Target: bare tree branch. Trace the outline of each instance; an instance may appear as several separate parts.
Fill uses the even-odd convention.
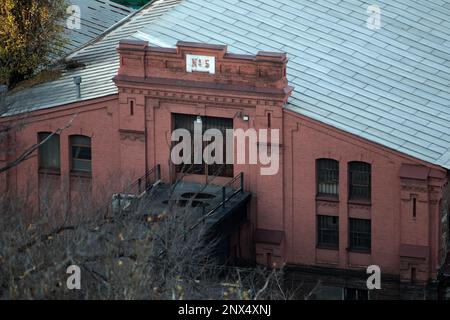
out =
[[[55,130],[44,139],[40,142],[31,146],[24,151],[20,156],[13,161],[0,168],[0,173],[4,172],[18,165],[29,158],[33,152],[46,143],[50,138],[56,134],[59,134],[64,130],[70,127],[74,119],[75,119],[77,115],[76,113],[64,127],[58,128]]]

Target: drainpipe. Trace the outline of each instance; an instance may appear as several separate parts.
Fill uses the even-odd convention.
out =
[[[75,76],[73,79],[74,83],[76,86],[76,97],[77,99],[81,99],[81,87],[80,87],[82,80],[81,76]]]
[[[147,174],[148,170],[148,138],[147,119],[147,99],[144,98],[144,132],[145,138],[144,142],[145,144],[144,149],[145,147],[145,153],[144,157],[145,161],[145,171]]]

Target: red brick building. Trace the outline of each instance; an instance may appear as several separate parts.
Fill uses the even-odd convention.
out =
[[[355,61],[375,48],[364,49],[364,45],[347,40],[331,51],[332,42],[323,35],[310,44],[307,39],[320,31],[319,20],[311,20],[307,30],[287,10],[293,3],[275,7],[264,23],[258,17],[271,12],[263,0],[248,17],[249,4],[238,5],[230,12],[220,5],[213,11],[207,1],[163,1],[152,3],[69,57],[86,65],[80,69],[66,71],[61,79],[26,90],[16,95],[9,112],[0,121],[0,125],[14,120],[26,113],[27,125],[9,141],[19,146],[28,146],[73,119],[72,124],[31,159],[0,176],[3,188],[20,191],[50,178],[57,185],[66,183],[74,194],[80,181],[89,187],[94,197],[100,188],[111,183],[115,192],[156,165],[160,165],[162,181],[169,183],[177,177],[176,168],[170,161],[170,134],[180,123],[200,118],[216,127],[239,129],[280,129],[279,149],[280,165],[277,175],[260,175],[261,164],[232,164],[213,183],[223,184],[242,172],[244,177],[244,189],[252,194],[247,210],[249,222],[240,227],[230,240],[231,254],[254,259],[259,263],[279,266],[284,264],[328,270],[363,270],[370,265],[379,265],[383,274],[391,275],[403,281],[434,281],[447,251],[450,153],[449,148],[449,87],[437,86],[438,80],[450,81],[449,73],[426,73],[420,67],[395,83],[401,68],[408,69],[419,56],[426,65],[432,54],[418,52],[423,48],[381,49],[374,57]],[[208,57],[215,68],[212,73],[188,70],[189,55]],[[325,25],[337,17],[344,22],[343,11],[358,11],[350,5],[324,16]],[[267,43],[251,45],[270,29],[270,24],[283,24],[277,29],[285,38],[277,34],[267,35]],[[211,29],[196,34],[180,32],[203,23],[210,16]],[[294,36],[289,29],[295,27],[304,41],[297,46],[308,48],[291,53]],[[387,41],[392,33],[388,26],[378,34],[371,31],[375,43]],[[199,174],[192,174],[184,179],[205,184],[209,175],[206,168]],[[377,74],[379,84],[373,82],[371,60],[377,61],[384,75]],[[450,60],[442,48],[435,48],[437,59]],[[73,81],[74,76],[81,76],[80,97]],[[230,46],[215,44],[222,42],[223,36],[235,39]],[[238,26],[247,33],[240,35],[227,26]],[[337,21],[335,30],[350,28]],[[324,54],[320,44],[325,42],[330,50]],[[298,5],[316,11],[305,2],[299,1]],[[229,20],[219,27],[215,18]],[[396,60],[396,54],[404,55],[403,60]],[[12,157],[0,159],[5,165]],[[424,100],[420,110],[412,110]],[[355,30],[365,32],[358,24]]]

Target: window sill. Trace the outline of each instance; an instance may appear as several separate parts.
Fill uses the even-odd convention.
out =
[[[371,254],[371,250],[363,249],[347,248],[347,251],[353,253],[367,254],[369,255]]]
[[[70,174],[71,177],[75,177],[88,178],[92,178],[92,174],[91,172],[75,171],[71,171]]]
[[[327,250],[339,251],[339,247],[330,246],[322,245],[316,245],[316,249]]]
[[[40,168],[38,171],[39,174],[48,175],[61,175],[60,170],[47,168]]]
[[[335,202],[339,202],[339,198],[336,194],[336,196],[330,195],[322,195],[318,194],[320,195],[316,195],[316,202],[317,200],[322,201]]]
[[[369,199],[349,199],[348,202],[348,204],[352,204],[361,205],[371,206],[371,200]]]

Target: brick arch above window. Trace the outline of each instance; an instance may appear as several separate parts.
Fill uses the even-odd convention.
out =
[[[68,137],[76,135],[89,137],[89,138],[93,139],[95,135],[94,133],[94,129],[88,128],[87,126],[83,126],[78,122],[81,120],[77,119],[80,117],[75,117],[74,121],[69,128],[65,129],[62,133],[61,135],[70,136]]]

